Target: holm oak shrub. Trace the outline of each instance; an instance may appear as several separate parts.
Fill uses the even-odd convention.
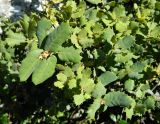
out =
[[[47,2],[43,7],[44,11],[40,13],[33,12],[26,14],[20,19],[15,22],[3,18],[0,25],[3,31],[0,38],[0,123],[4,124],[13,123],[17,124],[40,123],[52,124],[55,123],[75,123],[79,124],[92,123],[119,123],[117,124],[138,123],[160,123],[159,115],[160,115],[160,80],[160,26],[159,22],[160,18],[160,0],[67,0],[53,0]]]

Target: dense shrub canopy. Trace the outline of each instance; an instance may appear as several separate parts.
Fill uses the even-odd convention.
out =
[[[151,122],[160,123],[159,115],[160,103],[160,61],[159,57],[160,53],[160,27],[159,23],[160,15],[160,0],[143,0],[139,1],[135,0],[78,0],[52,0],[43,5],[44,11],[39,13],[33,12],[25,14],[22,18],[15,22],[1,18],[1,25],[2,31],[0,39],[0,123],[4,124],[11,123],[23,124],[30,123],[45,123],[49,124],[56,123],[116,123],[123,124],[135,122],[140,123]]]

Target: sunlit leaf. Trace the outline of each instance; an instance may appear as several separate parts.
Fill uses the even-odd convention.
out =
[[[116,74],[112,73],[114,72],[107,71],[106,72],[102,74],[99,76],[99,79],[105,87],[107,85],[110,83],[115,81],[116,79],[117,81],[118,76],[117,78]]]
[[[52,55],[52,56],[49,57],[49,58],[41,60],[39,64],[34,71],[32,76],[32,80],[35,85],[37,85],[44,82],[46,80],[54,74],[55,70],[55,68],[57,61],[56,57]]]
[[[60,51],[58,55],[60,59],[60,60],[64,61],[77,63],[81,61],[80,51],[79,50],[74,48],[75,47],[67,47],[63,48],[63,47],[58,50]]]
[[[104,96],[106,92],[106,90],[104,86],[101,82],[98,82],[95,86],[95,87],[92,93],[92,96],[96,98],[100,98],[103,94]]]
[[[156,100],[152,97],[150,96],[144,101],[144,105],[145,105],[147,109],[154,109],[155,107]]]
[[[81,92],[81,94],[72,96],[74,97],[74,102],[77,106],[78,105],[82,104],[85,100],[84,96]]]
[[[71,29],[68,23],[62,23],[61,25],[52,32],[51,32],[47,38],[45,45],[45,49],[48,50],[52,51],[57,52],[61,46],[69,37],[71,33]]]
[[[126,107],[130,107],[133,101],[134,103],[134,101],[131,97],[126,94],[122,92],[116,91],[118,92],[114,91],[116,92],[111,92],[107,93],[104,97],[105,103],[106,106],[110,107],[119,106]]]
[[[125,89],[128,91],[132,91],[133,90],[135,85],[134,80],[129,79],[129,81],[128,79],[125,83]]]
[[[38,23],[37,34],[39,44],[39,48],[42,44],[42,42],[49,32],[47,31],[51,28],[52,24],[51,21],[43,17]]]
[[[65,82],[67,81],[67,76],[66,75],[62,73],[58,73],[57,75],[57,79],[60,81]]]
[[[5,40],[8,45],[11,46],[20,45],[22,43],[26,43],[26,39],[22,33],[15,33],[11,30],[10,29],[7,33],[7,37],[8,36]]]
[[[26,58],[22,61],[22,64],[19,71],[20,81],[26,81],[29,77],[39,64],[40,62],[39,56],[43,50],[39,49],[35,50],[34,50],[29,53],[28,54]]]
[[[101,100],[103,99],[100,98],[95,99],[94,101],[89,107],[87,111],[87,115],[88,113],[87,117],[88,115],[89,119],[93,119],[94,120],[95,119],[95,115],[96,111],[100,108],[101,104]]]
[[[129,49],[134,43],[134,38],[131,36],[125,36],[123,39],[118,42],[118,44],[119,44],[121,48],[125,49]]]

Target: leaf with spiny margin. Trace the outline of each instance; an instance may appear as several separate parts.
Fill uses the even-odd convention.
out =
[[[20,22],[26,35],[28,35],[29,23],[30,20],[29,15],[28,17],[25,13],[23,17],[23,18]]]
[[[135,56],[134,54],[129,51],[127,51],[126,54],[117,54],[115,58],[115,61],[121,63],[125,63],[130,61],[131,59],[132,61],[132,58],[136,59],[140,56]]]
[[[26,39],[24,35],[21,33],[15,33],[11,30],[10,29],[7,33],[7,39],[6,37],[5,41],[8,45],[12,47],[16,45],[20,45],[22,43],[26,43]]]
[[[36,34],[37,26],[37,22],[33,19],[31,19],[29,23],[28,34],[28,38],[33,38]]]
[[[72,78],[75,76],[73,71],[72,68],[71,68],[67,66],[67,68],[66,66],[63,73],[67,76],[67,77]]]
[[[81,94],[75,95],[73,96],[74,100],[74,102],[77,106],[78,105],[82,104],[85,100],[84,96],[81,92]]]
[[[156,38],[160,36],[160,26],[156,26],[153,30],[152,29],[149,35],[151,36],[149,37],[153,37]]]
[[[81,88],[84,92],[89,93],[91,93],[93,91],[95,84],[94,85],[94,80],[92,79],[86,78],[82,78],[81,82],[80,83]]]
[[[80,51],[79,50],[74,48],[75,47],[70,46],[72,47],[64,47],[66,48],[61,47],[59,50],[60,52],[58,54],[59,59],[63,61],[71,62],[78,63],[80,62],[82,57],[80,55]]]
[[[99,81],[96,85],[95,83],[95,87],[92,93],[92,96],[95,98],[99,98],[103,95],[105,95],[106,91],[106,90],[103,84]]]
[[[140,62],[137,62],[133,64],[128,70],[128,75],[129,77],[139,79],[143,77],[143,76],[144,75],[139,73],[142,72],[144,70],[145,66],[145,64]]]
[[[108,28],[104,31],[103,35],[103,39],[110,43],[112,38],[114,35],[113,29],[109,28]]]
[[[90,68],[86,68],[82,71],[83,77],[84,78],[90,78],[92,74],[92,72]]]
[[[89,119],[94,120],[95,119],[95,115],[96,111],[100,108],[101,104],[101,100],[103,99],[100,98],[98,98],[94,100],[93,104],[90,105],[87,111],[87,115]]]
[[[39,21],[37,27],[38,25],[37,31],[37,35],[39,44],[39,48],[40,47],[43,41],[47,35],[48,31],[51,27],[52,25],[51,21],[47,19],[44,17]]]
[[[145,105],[147,109],[154,109],[155,107],[155,105],[156,101],[154,97],[150,96],[148,96],[148,98],[144,101],[144,105]]]
[[[39,66],[40,61],[39,56],[43,50],[39,49],[35,50],[34,50],[28,53],[27,57],[22,61],[22,65],[20,67],[19,73],[20,81],[26,81],[35,69],[37,66],[38,64]]]
[[[57,52],[62,45],[69,37],[71,33],[71,29],[68,23],[62,23],[61,25],[52,32],[51,32],[47,38],[45,45],[45,49],[48,50],[55,52]]]
[[[67,80],[67,76],[64,74],[60,72],[60,73],[57,74],[57,78],[59,81],[66,82]]]
[[[79,44],[84,48],[91,47],[93,45],[94,41],[93,39],[89,38],[88,39],[87,32],[85,29],[82,29],[79,33],[77,37],[78,39]],[[89,30],[90,30],[90,29],[89,28]]]
[[[93,46],[94,42],[95,41],[91,38],[89,38],[85,37],[85,38],[79,40],[79,43],[83,46],[81,47],[85,48]]]
[[[126,36],[121,40],[118,42],[118,44],[121,48],[125,49],[129,49],[134,43],[134,38],[132,36],[128,35],[129,36]]]
[[[92,4],[98,4],[102,2],[102,0],[85,0],[91,3]]]
[[[109,107],[120,106],[126,107],[130,107],[133,103],[134,101],[135,103],[134,99],[133,99],[129,96],[126,94],[122,92],[116,91],[111,92],[107,93],[104,97],[105,105]]]
[[[72,89],[76,87],[77,86],[77,82],[76,79],[71,79],[70,81],[69,79],[68,85],[69,89]]]
[[[34,71],[32,76],[32,80],[35,85],[37,85],[44,82],[46,80],[54,74],[57,61],[57,58],[53,55],[51,56],[47,59],[45,59],[41,60],[41,61],[37,67],[36,67],[35,71]]]
[[[72,12],[72,18],[74,19],[82,17],[84,15],[86,7],[86,2],[85,1],[81,1],[77,7],[77,12],[76,10],[73,14]]]
[[[54,81],[54,86],[59,88],[62,89],[63,89],[64,85],[65,82],[60,81],[56,81],[55,83]]]
[[[98,78],[104,86],[108,85],[110,83],[115,81],[115,79],[116,81],[118,77],[117,77],[115,73],[108,71],[104,72],[106,73],[101,74]]]
[[[115,28],[116,30],[120,32],[124,32],[128,30],[127,29],[128,24],[124,22],[120,21],[116,23]]]
[[[117,17],[122,17],[126,16],[125,12],[126,14],[125,7],[123,5],[119,5],[113,9],[113,14]]]
[[[86,13],[87,18],[90,20],[92,20],[96,21],[100,18],[97,17],[97,14],[98,10],[96,9],[92,9],[87,12]],[[100,30],[101,31],[97,33],[99,33],[102,31]],[[101,28],[103,28],[102,26]],[[96,26],[96,25],[95,24],[95,26]]]
[[[132,108],[125,108],[124,111],[126,113],[126,117],[127,119],[131,119],[134,114],[134,107],[130,107]]]
[[[76,72],[77,70],[77,79],[81,79],[83,76],[83,72],[82,71],[84,70],[84,66],[79,64],[77,67]]]

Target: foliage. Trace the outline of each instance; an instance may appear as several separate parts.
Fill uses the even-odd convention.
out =
[[[44,5],[44,12],[40,13],[31,13],[23,16],[20,20],[13,22],[7,19],[1,19],[0,27],[3,29],[0,39],[0,95],[0,122],[3,123],[61,123],[100,123],[104,122],[113,123],[131,123],[138,120],[149,122],[160,123],[159,116],[160,113],[154,112],[160,109],[160,95],[159,91],[160,85],[160,61],[159,57],[160,53],[160,27],[159,23],[160,7],[160,2],[157,0],[143,0],[139,1],[133,0],[121,0],[117,1],[107,0],[82,0],[78,1],[74,0],[52,0]]]

